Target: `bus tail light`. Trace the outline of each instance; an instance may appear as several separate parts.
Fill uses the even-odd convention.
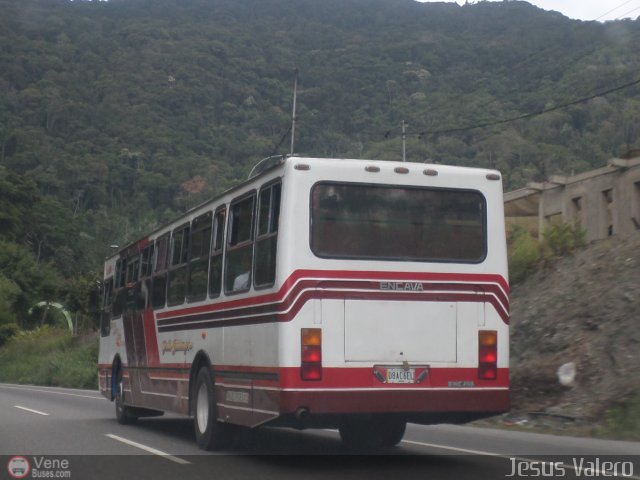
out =
[[[317,328],[303,328],[301,331],[301,376],[302,380],[318,381],[322,379],[322,359],[321,336],[321,329]]]
[[[495,380],[497,377],[497,331],[489,330],[481,330],[478,333],[479,360],[478,358],[478,378],[486,380]]]

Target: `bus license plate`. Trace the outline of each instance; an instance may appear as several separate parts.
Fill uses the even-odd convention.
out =
[[[404,384],[411,384],[415,383],[415,369],[413,368],[408,369],[400,368],[388,368],[386,374],[387,372],[387,383]]]

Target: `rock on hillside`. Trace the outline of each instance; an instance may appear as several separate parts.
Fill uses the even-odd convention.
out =
[[[580,251],[533,275],[521,284],[513,287],[511,295],[511,357],[512,417],[531,412],[541,412],[554,415],[564,415],[595,424],[601,420],[606,410],[623,402],[640,389],[640,234],[625,238],[612,238],[592,244]],[[557,369],[567,362],[575,362],[577,374],[572,386],[563,386],[559,383]]]

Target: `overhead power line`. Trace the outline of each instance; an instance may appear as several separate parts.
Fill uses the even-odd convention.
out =
[[[629,11],[624,14],[617,18],[625,18],[635,11],[640,10],[640,7],[637,7]]]
[[[547,113],[563,109],[572,106],[583,103],[596,98],[605,96],[630,87],[640,84],[640,78],[619,86],[600,92],[565,103],[533,112],[523,114],[512,117],[461,127],[433,130],[426,130],[413,135],[421,136],[429,135],[451,133],[455,133],[477,129],[514,122],[520,120],[526,119]]]
[[[509,67],[511,73],[521,69],[535,64],[539,58],[546,59],[554,57],[556,53],[562,51],[562,46],[558,45],[554,45],[542,50],[537,50],[527,55],[522,59]],[[591,55],[596,51],[594,47],[589,47],[576,56],[568,59],[559,66],[546,73],[548,75],[566,71],[567,67],[575,64]],[[613,8],[592,20],[596,21],[636,0],[626,0],[614,8]],[[572,33],[574,36],[591,28],[588,22],[579,22]],[[446,99],[435,103],[431,108],[432,111],[439,112],[442,107],[448,105],[449,101]],[[486,76],[475,89],[468,93],[473,94],[481,90],[482,86],[488,82]],[[491,99],[480,105],[480,109],[497,102],[497,99]],[[638,7],[617,18],[625,17],[640,7]],[[516,92],[516,89],[510,89],[508,93]]]
[[[612,9],[606,12],[594,19],[596,21],[602,18],[620,8],[628,4],[634,0],[628,0],[626,1]]]

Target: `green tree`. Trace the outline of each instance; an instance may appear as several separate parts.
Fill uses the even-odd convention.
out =
[[[33,305],[40,301],[56,301],[59,294],[60,277],[58,273],[51,265],[39,263],[29,249],[10,242],[0,241],[0,273],[4,279],[4,283],[8,293],[3,294],[5,306],[10,314],[24,327],[30,326],[32,322],[29,317],[28,312]]]

